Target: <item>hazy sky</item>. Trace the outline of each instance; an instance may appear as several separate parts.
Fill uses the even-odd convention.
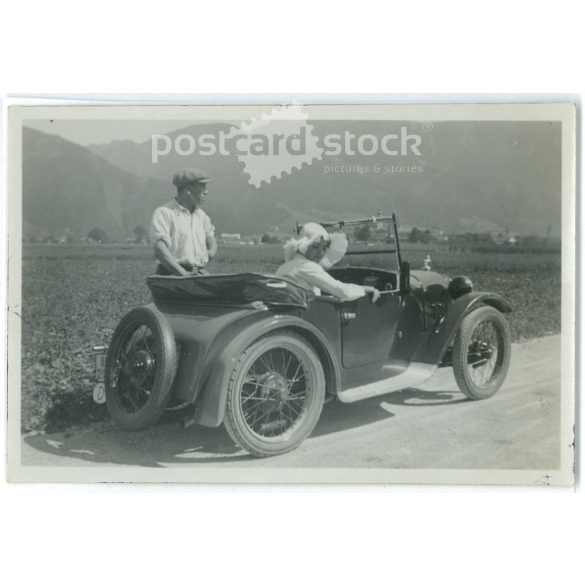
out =
[[[149,140],[153,134],[163,134],[199,123],[195,120],[149,120],[141,119],[138,120],[26,120],[23,125],[43,132],[58,135],[68,140],[84,146],[91,144],[108,143],[114,140],[130,140],[139,143]],[[206,119],[205,124],[214,122]]]

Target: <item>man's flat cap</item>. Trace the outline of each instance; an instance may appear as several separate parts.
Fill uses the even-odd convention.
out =
[[[207,183],[211,181],[210,177],[204,172],[200,170],[194,169],[188,170],[183,170],[176,173],[173,177],[173,184],[178,188],[184,187],[190,184],[199,183]]]

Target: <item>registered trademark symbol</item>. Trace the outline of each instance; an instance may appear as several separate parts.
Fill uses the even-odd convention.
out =
[[[432,122],[428,121],[422,123],[423,132],[428,133],[432,132],[434,127]]]

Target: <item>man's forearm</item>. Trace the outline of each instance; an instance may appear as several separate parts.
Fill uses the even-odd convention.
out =
[[[166,244],[161,239],[155,243],[154,252],[156,258],[162,263],[165,268],[175,275],[184,276],[189,273],[178,263],[176,259],[171,253]]]
[[[212,236],[208,236],[206,242],[208,251],[208,255],[210,259],[211,259],[215,257],[217,253],[217,243],[216,239]]]

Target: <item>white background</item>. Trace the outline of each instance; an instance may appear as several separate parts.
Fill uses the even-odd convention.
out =
[[[43,486],[15,486],[2,483],[0,496],[1,566],[4,582],[50,583],[169,582],[186,579],[192,582],[297,583],[301,582],[372,583],[564,583],[582,574],[583,496],[580,488],[347,487]],[[0,90],[6,95],[112,94],[143,93],[398,93],[405,102],[420,93],[482,93],[484,101],[503,98],[492,93],[559,93],[559,99],[579,99],[584,80],[582,19],[575,2],[404,2],[255,2],[198,4],[168,0],[161,4],[125,5],[104,0],[98,3],[66,2],[4,4],[0,21]]]

